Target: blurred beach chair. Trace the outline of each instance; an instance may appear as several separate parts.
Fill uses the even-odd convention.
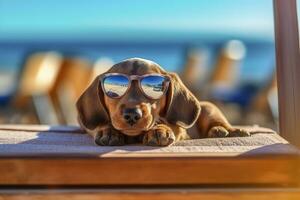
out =
[[[114,63],[109,59],[100,59],[93,65],[89,61],[79,57],[71,57],[63,58],[63,56],[55,52],[48,52],[44,53],[35,53],[29,56],[26,61],[20,77],[18,92],[14,100],[14,105],[19,111],[14,113],[19,116],[12,117],[14,123],[29,123],[52,124],[77,124],[77,116],[75,104],[77,99],[92,80],[98,75],[106,71]],[[18,112],[23,109],[25,112]],[[20,118],[28,119],[25,121]]]
[[[203,90],[203,86],[207,80],[207,65],[208,55],[205,49],[195,48],[190,48],[189,50],[188,48],[185,58],[185,62],[182,71],[181,70],[180,76],[183,82],[193,93],[193,94],[199,98],[201,98]]]
[[[63,59],[61,55],[56,52],[42,52],[40,53],[35,53],[31,55],[27,58],[20,76],[19,84],[16,95],[13,102],[15,108],[20,109],[17,113],[21,115],[20,118],[24,118],[26,120],[17,122],[20,123],[27,122],[30,123],[37,122],[43,124],[58,124],[59,120],[56,114],[56,110],[53,104],[50,96],[50,92],[53,88],[55,82],[61,68],[61,64]],[[21,109],[24,112],[19,112]],[[14,119],[14,116],[11,118]],[[35,112],[33,115],[33,111]]]
[[[214,89],[218,90],[219,88],[227,90],[227,89],[231,90],[236,84],[238,80],[238,78],[240,74],[240,64],[243,59],[245,56],[246,52],[246,48],[244,44],[240,41],[236,40],[232,40],[228,42],[227,42],[223,48],[221,50],[216,62],[215,67],[211,74],[210,81],[209,79],[210,84]]]
[[[60,70],[57,79],[54,84],[53,89],[50,93],[54,104],[58,111],[58,115],[60,116],[60,124],[77,124],[77,115],[75,105],[77,99],[81,94],[87,86],[89,82],[93,72],[92,64],[87,60],[77,57],[68,57],[63,60],[61,69]]]
[[[240,123],[240,117],[241,109],[239,105],[238,99],[239,99],[237,91],[238,87],[237,88],[240,74],[240,62],[244,59],[246,52],[246,48],[244,44],[240,41],[236,40],[232,40],[227,42],[221,50],[216,60],[215,66],[211,73],[211,75],[207,85],[206,92],[208,100],[213,102],[218,105],[225,114],[228,119],[233,123]]]

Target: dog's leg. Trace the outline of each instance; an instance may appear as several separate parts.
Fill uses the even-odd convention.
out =
[[[167,146],[175,142],[176,138],[174,133],[170,127],[164,124],[159,124],[157,125],[147,132],[145,134],[143,138],[143,144],[151,146]]]
[[[230,127],[222,125],[218,125],[216,126],[212,126],[214,127],[210,128],[207,134],[207,137],[211,138],[220,137],[243,137],[250,136],[250,133],[247,131],[243,129],[231,127],[230,125]]]
[[[120,146],[125,144],[125,135],[121,133],[113,128],[108,126],[109,127],[105,127],[98,130],[94,133],[92,135],[94,136],[94,140],[97,145],[104,146]]]
[[[213,104],[208,102],[201,102],[201,112],[199,117],[197,121],[197,125],[202,137],[208,137],[212,138],[217,137],[239,137],[250,136],[249,132],[243,129],[232,127],[220,110]]]

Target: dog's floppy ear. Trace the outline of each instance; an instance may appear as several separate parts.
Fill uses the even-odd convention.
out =
[[[95,129],[98,126],[109,124],[110,120],[108,113],[104,104],[104,95],[102,90],[101,87],[100,74],[83,93],[79,98],[76,104],[79,120],[81,125],[84,128],[91,130]]]
[[[199,116],[201,109],[199,101],[196,98],[186,87],[182,82],[176,73],[167,73],[170,77],[170,85],[167,92],[167,101],[165,114],[165,118],[169,123],[174,124],[175,124],[184,128],[190,128],[195,123]]]

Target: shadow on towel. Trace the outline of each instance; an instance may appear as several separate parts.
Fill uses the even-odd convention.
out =
[[[262,155],[260,156],[273,155],[281,155],[288,156],[286,155],[292,156],[290,155],[295,155],[299,156],[300,154],[299,150],[294,146],[290,144],[277,143],[277,144],[266,145],[250,150],[240,154],[239,156],[247,156],[245,157],[252,156],[257,156],[255,157]]]

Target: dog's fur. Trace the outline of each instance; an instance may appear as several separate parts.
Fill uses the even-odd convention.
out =
[[[141,92],[136,82],[133,82],[128,92],[121,99],[113,99],[106,96],[102,90],[99,75],[83,93],[77,102],[78,117],[81,127],[89,133],[95,138],[95,143],[99,145],[122,145],[135,142],[142,142],[146,145],[159,146],[164,146],[169,145],[179,140],[195,138],[186,131],[193,126],[196,128],[198,133],[197,138],[210,137],[243,136],[249,136],[248,132],[244,130],[232,127],[218,108],[214,105],[208,102],[199,102],[195,97],[184,85],[177,74],[164,71],[158,64],[148,60],[137,58],[133,58],[121,62],[111,67],[106,73],[120,73],[130,75],[141,75],[155,73],[161,74],[170,77],[170,84],[166,93],[163,97],[158,100],[152,100],[144,96]],[[126,123],[122,116],[122,109],[127,108],[136,108],[142,109],[142,118],[135,124],[131,126]]]

